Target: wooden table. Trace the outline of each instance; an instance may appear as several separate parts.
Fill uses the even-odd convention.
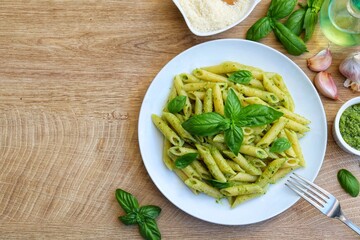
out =
[[[183,212],[167,200],[157,189],[145,170],[139,151],[137,129],[139,111],[144,94],[155,76],[166,63],[182,51],[197,44],[216,39],[231,38],[244,38],[247,30],[257,19],[265,15],[270,1],[262,1],[245,21],[227,32],[210,37],[196,37],[188,30],[182,17],[172,1],[157,0],[69,1],[21,1],[2,0],[0,6],[0,225],[0,239],[141,239],[136,226],[125,226],[116,219],[123,213],[115,199],[114,194],[116,188],[123,188],[134,194],[142,204],[154,204],[163,208],[157,223],[164,239],[357,239],[356,234],[338,221],[326,218],[302,199],[285,212],[264,222],[245,226],[221,226],[199,220]],[[341,200],[344,211],[352,221],[360,226],[360,197],[352,198],[341,189],[336,178],[337,171],[345,167],[360,179],[359,158],[345,153],[335,144],[330,131],[336,112],[345,101],[359,95],[343,87],[344,78],[338,72],[339,63],[346,56],[360,47],[346,48],[331,45],[333,63],[329,70],[333,75],[339,90],[340,101],[335,101],[322,97],[328,124],[328,145],[323,165],[315,182],[328,190]],[[309,52],[297,57],[288,55],[272,34],[265,38],[261,42],[284,53],[300,66],[312,80],[315,74],[306,68],[306,59],[326,47],[328,43],[317,26],[314,36],[307,44]]]

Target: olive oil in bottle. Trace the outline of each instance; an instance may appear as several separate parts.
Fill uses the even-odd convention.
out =
[[[325,36],[332,42],[338,45],[343,46],[360,46],[360,0],[325,0],[321,9],[320,14],[320,23],[321,29]]]

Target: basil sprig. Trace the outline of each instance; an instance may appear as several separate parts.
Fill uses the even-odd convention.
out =
[[[206,179],[205,181],[211,185],[212,186],[218,189],[221,189],[229,187],[234,186],[234,183],[230,182],[221,182],[217,180],[213,179]]]
[[[299,37],[291,30],[290,30],[284,25],[279,20],[286,17],[290,15],[296,6],[297,0],[272,0],[268,9],[266,17],[259,19],[255,24],[250,27],[246,34],[246,38],[250,40],[257,41],[268,35],[273,29],[275,35],[289,53],[293,55],[299,55],[307,51],[306,45],[303,40]],[[291,27],[296,29],[300,28],[300,27],[295,24],[295,17],[299,18],[300,13],[297,13],[297,15],[293,16],[291,22],[287,25],[296,25]],[[303,28],[302,24],[301,28]]]
[[[280,153],[290,148],[291,146],[291,144],[288,139],[287,139],[283,137],[276,139],[272,144],[269,150],[271,151],[269,152]]]
[[[339,182],[342,188],[353,197],[355,197],[359,195],[360,189],[360,185],[358,180],[352,173],[345,169],[342,169],[338,171],[337,176]]]
[[[225,142],[229,149],[236,155],[238,155],[240,147],[243,141],[244,134],[242,128],[246,126],[259,126],[268,124],[274,122],[284,114],[264,105],[255,104],[242,107],[240,102],[234,90],[230,88],[225,102],[224,111],[224,116],[214,112],[205,113],[193,116],[184,122],[182,124],[183,128],[192,134],[200,136],[211,136],[223,131],[224,133]]]
[[[157,240],[161,239],[161,235],[155,220],[159,215],[161,211],[161,208],[153,205],[139,206],[138,200],[131,194],[121,189],[117,189],[115,193],[116,198],[121,207],[125,211],[126,215],[120,216],[118,219],[126,225],[138,224],[140,233],[143,238],[149,240]]]
[[[181,111],[184,107],[186,103],[186,96],[180,96],[182,95],[178,96],[173,99],[168,103],[167,107],[170,113],[177,113]]]

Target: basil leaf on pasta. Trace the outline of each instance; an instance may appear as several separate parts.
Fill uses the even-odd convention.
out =
[[[240,70],[231,74],[228,78],[229,81],[241,84],[247,84],[251,81],[253,77],[251,72],[247,70]]]
[[[224,131],[224,136],[226,145],[227,145],[232,152],[236,155],[238,155],[240,149],[241,143],[242,145],[244,135],[243,131],[241,127],[234,124],[230,126],[230,128]]]
[[[291,144],[286,138],[282,137],[277,139],[273,142],[273,143],[270,148],[270,152],[279,153],[280,153],[290,148],[291,146]]]
[[[184,122],[182,124],[183,128],[189,132],[189,133],[200,136],[210,136],[218,133],[223,130],[228,128],[230,123],[229,119],[225,119],[223,116],[218,113],[214,112],[207,112],[209,113],[205,113],[198,115],[196,115],[190,118]]]
[[[175,162],[175,167],[181,169],[182,169],[186,167],[190,164],[197,158],[198,154],[196,153],[187,153],[177,158]]]
[[[235,92],[231,87],[230,90],[229,89],[228,94],[225,102],[224,111],[225,117],[232,119],[236,119],[239,117],[241,110],[241,104]]]
[[[241,126],[260,126],[268,124],[273,122],[282,116],[284,114],[281,112],[277,111],[273,108],[258,104],[252,104],[254,105],[249,105],[241,109],[241,113],[239,117],[236,121]]]
[[[186,101],[186,96],[177,96],[169,102],[167,107],[170,113],[177,113],[181,111],[185,105]]]

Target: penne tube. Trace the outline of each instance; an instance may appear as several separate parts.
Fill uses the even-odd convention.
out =
[[[194,108],[194,113],[195,115],[199,115],[202,114],[203,110],[203,102],[197,97],[196,96]]]
[[[187,142],[194,143],[192,142],[196,142],[192,135],[183,128],[180,121],[174,114],[167,112],[163,112],[163,117],[175,131],[179,136]]]
[[[202,81],[194,76],[194,75],[186,73],[182,73],[178,75],[180,76],[180,77],[184,84],[185,83],[195,83],[200,82]]]
[[[176,75],[174,79],[174,85],[176,89],[178,95],[181,96],[186,96],[186,100],[185,105],[183,108],[183,113],[184,111],[185,118],[189,118],[192,112],[192,109],[190,101],[185,90],[184,89],[184,85],[179,75]]]
[[[226,160],[229,166],[236,172],[244,172],[246,171],[242,169],[238,164],[233,161],[229,160]]]
[[[258,97],[248,97],[244,98],[244,100],[245,101],[247,105],[255,104],[266,105],[264,106],[269,106],[269,104],[263,100]]]
[[[171,144],[169,140],[165,139],[164,138],[163,150],[162,154],[163,158],[163,161],[166,166],[169,170],[173,170],[175,168],[174,163],[168,154],[168,152],[172,145]]]
[[[164,121],[158,116],[154,114],[152,114],[152,120],[155,125],[165,137],[166,139],[170,141],[171,144],[177,146],[181,146],[184,144],[184,140],[179,137],[167,124],[165,121]]]
[[[199,162],[201,161],[196,160],[194,161],[190,164],[195,171],[199,174],[202,179],[210,179],[212,178],[210,172]]]
[[[269,163],[269,164],[262,173],[261,175],[256,182],[257,184],[263,188],[268,184],[271,178],[280,168],[286,160],[286,158],[278,158]]]
[[[310,124],[311,122],[311,121],[300,115],[291,111],[290,110],[285,108],[281,106],[276,106],[275,109],[283,113],[285,117],[289,119],[304,125]]]
[[[280,117],[271,127],[262,138],[256,145],[258,147],[264,148],[269,146],[274,140],[283,128],[284,128],[288,121],[289,120],[283,117]]]
[[[275,104],[279,102],[279,98],[273,93],[265,91],[247,86],[240,84],[236,84],[235,87],[238,91],[246,96],[251,97],[257,97],[263,100],[268,103],[273,104]]]
[[[268,154],[261,148],[254,146],[250,145],[246,145],[242,144],[240,147],[240,153],[248,155],[259,158],[263,159],[268,157]]]
[[[221,75],[210,72],[203,69],[198,68],[194,70],[193,71],[193,75],[198,78],[205,81],[214,82],[222,82],[226,83],[228,82],[227,78]]]
[[[258,178],[258,176],[256,176],[246,173],[240,172],[236,174],[236,175],[229,178],[230,181],[234,181],[247,182],[255,182]]]
[[[193,178],[188,178],[190,179],[185,180],[185,184],[189,187],[195,190],[206,194],[217,199],[219,199],[223,197],[223,193],[222,195],[219,190],[197,179]]]
[[[300,134],[310,131],[310,128],[309,127],[299,123],[290,119],[288,119],[288,121],[285,126],[287,128],[296,132],[300,133]]]
[[[219,85],[215,85],[213,88],[213,100],[214,108],[215,112],[220,113],[218,114],[224,115],[224,102],[223,100],[221,91]]]
[[[217,180],[221,182],[226,182],[226,178],[225,177],[219,168],[211,154],[209,149],[199,144],[195,144],[196,148],[198,149],[199,153],[205,164],[208,167],[209,171],[213,177]]]
[[[230,151],[224,151],[223,153],[233,160],[236,163],[243,169],[248,173],[252,175],[261,175],[262,171],[255,167],[246,160],[240,153],[236,156]]]
[[[260,196],[264,194],[266,192],[261,192],[263,193],[255,193],[243,195],[236,196],[235,200],[233,200],[233,202],[231,206],[233,208],[234,208],[240,204],[247,201]]]
[[[236,174],[234,170],[229,166],[227,162],[222,155],[218,149],[214,147],[211,147],[210,150],[211,154],[215,161],[222,173],[226,176],[232,176]]]
[[[203,91],[189,91],[188,93],[187,91],[188,97],[192,100],[196,100],[198,98],[201,100],[203,100],[205,96],[205,92]]]
[[[295,167],[281,168],[270,178],[269,182],[270,184],[274,184],[281,179],[287,175],[292,171],[300,167],[301,166],[293,166]]]
[[[188,178],[189,179],[187,175],[180,169],[174,168],[174,171],[177,176],[181,179],[181,181],[185,182]],[[198,191],[192,188],[189,188],[193,193],[197,195],[198,193]]]
[[[173,146],[169,148],[167,152],[168,155],[176,157],[176,158],[184,155],[190,153],[198,153],[197,149],[186,147],[177,146]]]
[[[257,193],[264,193],[264,191],[262,187],[257,184],[256,184],[250,183],[252,184],[247,184],[237,185],[230,187],[224,188],[220,190],[221,193],[226,196],[234,196],[250,194]]]
[[[205,113],[208,112],[212,112],[213,110],[213,95],[212,91],[213,92],[212,88],[209,88],[205,93],[203,105],[203,108]]]
[[[302,153],[301,147],[296,133],[287,129],[285,129],[285,132],[287,136],[296,155],[296,156],[299,160],[299,165],[301,166],[305,166],[305,162],[304,157]]]
[[[300,160],[297,158],[287,158],[283,165],[282,164],[281,168],[286,168],[295,167],[299,165]]]

